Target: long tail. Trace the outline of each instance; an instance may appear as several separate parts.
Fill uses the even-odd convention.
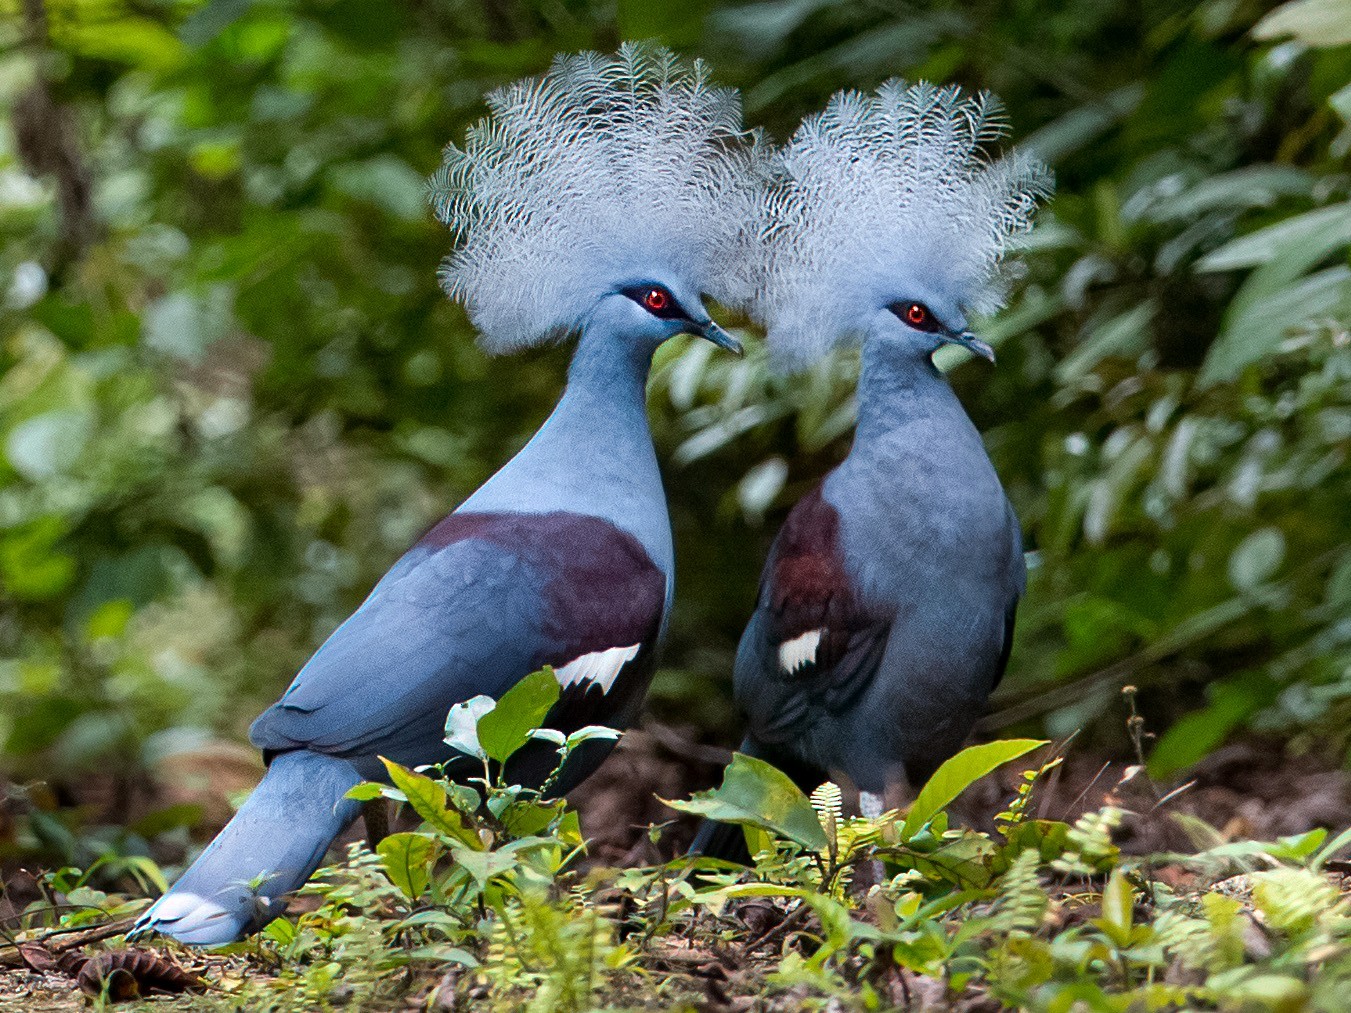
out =
[[[167,893],[140,917],[132,932],[158,931],[190,945],[218,945],[234,941],[266,925],[285,909],[284,896],[304,884],[322,860],[330,844],[359,815],[360,803],[343,797],[362,778],[346,760],[298,750],[275,757],[265,777],[230,822]]]
[[[752,859],[741,826],[705,819],[701,823],[688,853],[749,865]],[[826,779],[821,772],[793,758],[780,750],[776,750],[757,741],[748,734],[737,751],[761,759],[772,764],[791,777],[805,793],[812,791]]]

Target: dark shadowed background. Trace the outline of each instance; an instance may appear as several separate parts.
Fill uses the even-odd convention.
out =
[[[483,91],[546,67],[554,53],[650,37],[711,62],[720,80],[743,89],[748,120],[781,141],[838,87],[870,88],[894,74],[993,90],[1005,101],[1013,139],[1054,166],[1059,186],[1031,239],[1009,307],[980,329],[999,349],[999,368],[963,364],[952,379],[981,429],[1023,521],[1033,566],[1012,663],[985,727],[1061,735],[1083,726],[1085,747],[1128,753],[1120,686],[1137,685],[1156,775],[1169,776],[1234,738],[1268,741],[1332,767],[1345,761],[1351,724],[1351,199],[1351,16],[1343,3],[1164,2],[722,3],[324,0],[0,0],[0,784],[0,858],[82,863],[219,821],[221,792],[247,787],[258,769],[244,743],[247,725],[405,547],[511,455],[547,415],[562,385],[566,348],[489,361],[435,279],[450,239],[427,212],[422,189],[443,144],[483,112]],[[651,410],[675,520],[679,557],[677,613],[649,709],[658,734],[728,746],[737,736],[729,696],[731,660],[768,541],[788,506],[847,451],[853,417],[848,355],[792,379],[769,374],[757,347],[741,362],[685,339],[663,349],[652,384]]]

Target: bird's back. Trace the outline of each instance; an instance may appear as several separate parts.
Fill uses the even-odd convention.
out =
[[[366,776],[380,776],[379,755],[416,765],[446,760],[451,752],[440,740],[448,708],[476,694],[500,695],[522,676],[547,664],[555,667],[563,687],[549,726],[570,730],[592,722],[622,727],[632,720],[648,683],[665,606],[666,578],[635,538],[600,518],[558,511],[548,514],[456,513],[442,521],[389,572],[358,611],[334,633],[299,674],[286,694],[254,723],[250,738],[268,755],[302,748],[350,759]]]

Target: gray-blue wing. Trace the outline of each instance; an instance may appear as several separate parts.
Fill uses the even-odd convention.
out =
[[[455,513],[441,522],[395,565],[357,612],[331,636],[296,678],[284,697],[255,722],[250,737],[268,756],[299,748],[350,759],[366,777],[382,774],[376,755],[411,765],[442,762],[452,757],[441,736],[451,706],[482,693],[497,698],[523,676],[546,665],[554,666],[564,690],[548,719],[551,727],[569,732],[588,723],[623,728],[634,718],[651,677],[664,610],[666,579],[633,536],[596,517],[559,512],[539,515]],[[602,756],[594,749],[590,767]]]
[[[299,748],[350,758],[382,755],[408,763],[433,763],[447,754],[441,739],[448,708],[480,693],[497,697],[529,671],[540,646],[542,576],[525,560],[491,541],[469,538],[436,548],[415,548],[387,574],[360,608],[337,629],[302,669],[282,698],[255,721],[249,737],[268,755]]]

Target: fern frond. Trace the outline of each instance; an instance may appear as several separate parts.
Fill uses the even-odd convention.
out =
[[[811,805],[816,812],[830,844],[830,851],[833,858],[838,852],[839,830],[843,822],[843,814],[841,790],[837,784],[827,781],[814,790],[810,797]]]

